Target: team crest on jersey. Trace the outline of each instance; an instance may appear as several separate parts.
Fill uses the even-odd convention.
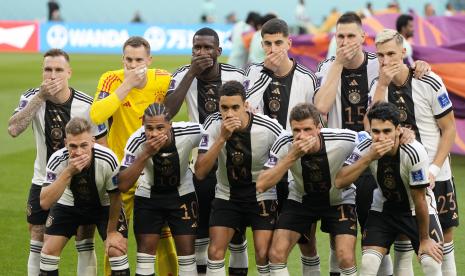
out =
[[[47,181],[48,181],[52,182],[56,180],[56,174],[52,172],[47,172]]]
[[[98,96],[98,99],[102,99],[107,97],[108,95],[109,97],[109,93],[104,91],[101,91]]]
[[[421,170],[413,171],[411,173],[412,179],[417,182],[422,181],[426,180],[425,179],[425,177],[422,170],[420,169]]]
[[[396,183],[394,175],[394,171],[389,167],[387,167],[384,171],[384,180],[383,185],[387,188],[391,190],[395,189],[396,187]]]
[[[28,102],[27,100],[21,100],[18,107],[20,110],[24,108],[24,106],[25,108]]]
[[[439,96],[438,95],[438,100],[441,107],[442,108],[444,108],[448,106],[449,104],[450,106],[450,100],[447,94],[445,93],[444,93]]]
[[[48,228],[49,227],[53,224],[54,217],[49,215],[46,221],[45,226],[46,227]]]
[[[349,159],[348,157],[347,161],[352,164],[356,162],[356,161],[360,159],[361,156],[358,154],[354,152],[349,156]]]
[[[200,143],[200,147],[207,147],[208,145],[208,143],[209,139],[208,134],[204,134],[201,139]]]
[[[269,157],[267,164],[271,167],[274,167],[277,163],[277,159],[278,161],[277,157],[274,156],[270,154]]]
[[[176,82],[176,80],[172,79],[170,82],[168,90],[169,89],[170,90],[174,89]]]
[[[360,102],[361,98],[360,91],[356,89],[351,89],[353,90],[349,90],[349,94],[348,96],[350,103],[354,104],[358,104]]]
[[[129,166],[132,165],[132,164],[135,160],[135,156],[127,154],[125,157],[124,164],[125,166]]]

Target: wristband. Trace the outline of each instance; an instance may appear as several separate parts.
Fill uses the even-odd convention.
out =
[[[429,173],[430,173],[436,178],[439,173],[441,169],[441,168],[434,164],[431,164],[429,167]]]

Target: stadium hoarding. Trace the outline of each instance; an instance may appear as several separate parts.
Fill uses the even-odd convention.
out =
[[[0,20],[0,52],[38,52],[39,48],[39,23],[35,21],[6,21]]]
[[[157,25],[141,24],[95,24],[73,23],[42,23],[40,26],[40,51],[42,52],[52,48],[60,48],[70,53],[112,54],[120,54],[124,42],[131,36],[142,36],[148,40],[151,45],[153,54],[170,55],[190,55],[191,51],[193,34],[199,29],[206,26],[199,24],[186,25],[176,24],[161,24]],[[231,35],[231,26],[224,24],[214,24],[208,26],[217,31],[223,51],[225,55],[229,54],[231,43],[229,39]]]

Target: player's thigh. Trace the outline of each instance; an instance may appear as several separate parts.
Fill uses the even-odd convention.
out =
[[[297,232],[291,230],[283,229],[276,229],[273,233],[272,241],[271,246],[269,250],[268,256],[271,262],[276,263],[286,263],[289,255],[292,249],[295,245],[301,236],[301,234]]]
[[[356,237],[355,235],[347,234],[339,234],[334,236],[335,242],[336,256],[340,263],[341,263],[346,267],[351,267],[351,266],[355,265],[355,253],[356,241]]]
[[[174,241],[175,241],[176,251],[178,256],[184,256],[191,255],[195,253],[195,248],[194,246],[195,242],[195,237],[197,237],[193,234],[189,235],[173,235]]]
[[[160,235],[162,228],[165,224],[166,213],[163,207],[161,202],[144,197],[136,196],[134,200],[134,235],[145,234],[155,234]]]
[[[171,202],[166,204],[164,208],[166,214],[167,222],[173,236],[176,235],[196,235],[198,224],[198,206],[196,194],[193,192],[181,196],[177,196],[171,200]]]
[[[76,241],[80,241],[86,239],[90,239],[94,237],[94,235],[96,227],[94,224],[91,224],[87,225],[81,225],[78,227],[75,239]]]
[[[367,221],[365,227],[363,231],[362,240],[362,247],[379,247],[389,249],[396,238],[401,233],[397,228],[393,227],[391,222],[392,218],[385,215],[379,212],[374,211],[370,211],[368,215]]]
[[[197,180],[193,175],[193,180],[196,193],[198,201],[198,212],[199,214],[198,221],[197,238],[208,238],[209,234],[209,222],[211,210],[212,201],[214,200],[215,194],[216,178],[215,173],[210,173],[206,178],[202,180]]]
[[[160,235],[158,234],[135,234],[136,241],[137,245],[137,252],[142,253],[153,255],[156,255],[156,250],[160,239]]]
[[[49,255],[56,256],[60,256],[61,253],[66,244],[69,239],[68,237],[55,235],[49,235],[45,234],[44,237],[44,243],[42,249],[42,253]]]
[[[218,226],[210,226],[209,230],[210,242],[208,249],[208,258],[212,260],[219,260],[224,259],[226,250],[228,245],[235,231],[236,230],[230,227]]]

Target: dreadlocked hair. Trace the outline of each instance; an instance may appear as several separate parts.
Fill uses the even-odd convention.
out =
[[[144,112],[144,116],[154,117],[157,116],[164,116],[167,121],[170,121],[171,119],[171,115],[169,112],[167,107],[162,103],[153,103],[149,105]]]

